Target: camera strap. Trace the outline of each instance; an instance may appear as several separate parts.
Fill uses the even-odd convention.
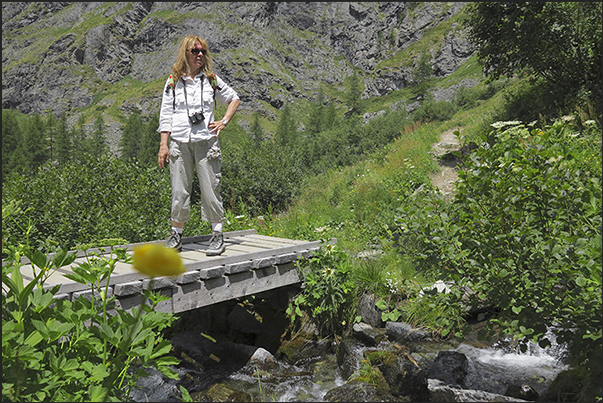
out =
[[[185,99],[185,103],[187,111],[187,115],[190,117],[190,113],[188,105],[187,95],[186,84],[185,80],[181,77],[183,84],[184,95]],[[201,99],[201,113],[203,110],[203,82],[205,77],[203,76],[200,80],[200,87],[201,91],[200,95]]]

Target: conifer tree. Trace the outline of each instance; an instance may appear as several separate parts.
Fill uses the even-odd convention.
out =
[[[260,124],[260,119],[259,121],[260,116],[258,112],[255,112],[253,122],[250,128],[251,135],[256,143],[260,142],[264,139],[265,135],[263,130]]]
[[[85,119],[83,115],[80,115],[77,122],[76,126],[72,133],[73,151],[73,155],[74,159],[78,160],[83,159],[84,155],[88,153],[87,140],[85,129]]]
[[[101,113],[95,120],[93,125],[93,129],[90,138],[88,150],[91,155],[97,157],[97,158],[106,154],[108,150],[108,146],[105,139],[105,124],[104,119]]]
[[[317,134],[323,130],[322,126],[323,122],[324,109],[324,93],[320,87],[317,97],[316,101],[310,109],[310,114],[308,118],[308,123],[306,129],[307,133],[311,136]]]
[[[350,78],[350,88],[347,94],[346,100],[346,104],[349,109],[348,113],[350,116],[357,115],[361,115],[363,111],[363,104],[361,96],[363,90],[362,86],[362,82],[357,72],[355,70],[353,74]]]
[[[28,164],[27,172],[33,173],[48,160],[49,156],[48,151],[48,147],[47,136],[44,122],[39,114],[34,114],[27,119],[24,126],[22,146],[23,154]]]
[[[158,113],[154,113],[146,124],[143,125],[142,129],[140,149],[138,155],[138,160],[145,165],[157,165],[157,158],[160,142],[160,135],[157,131],[157,127],[159,126],[159,117]]]
[[[19,168],[15,166],[16,160],[17,162],[16,154],[22,139],[22,134],[17,120],[13,113],[2,113],[2,181],[4,182],[8,174]]]
[[[125,125],[119,143],[121,154],[120,159],[126,160],[137,159],[139,154],[142,137],[142,128],[143,124],[140,112],[137,108],[134,108]]]
[[[67,123],[67,116],[63,113],[60,117],[58,121],[57,129],[55,137],[55,145],[54,149],[55,159],[60,164],[64,164],[72,159],[72,153],[73,147],[71,139],[71,135],[70,130]]]
[[[433,69],[429,60],[430,56],[428,53],[424,53],[416,63],[416,67],[413,72],[413,77],[414,85],[412,89],[414,95],[416,99],[423,100],[428,98],[429,80],[433,75]]]
[[[278,120],[276,129],[275,134],[275,139],[277,143],[283,146],[288,145],[293,146],[295,142],[295,138],[296,132],[295,123],[291,115],[291,112],[288,104],[285,104],[281,113]]]
[[[329,130],[336,126],[336,118],[337,120],[336,112],[336,108],[334,102],[328,102],[323,113],[323,120],[321,126],[322,130]]]
[[[49,110],[46,113],[45,119],[45,123],[48,145],[48,157],[50,161],[54,161],[56,158],[56,143],[58,126],[58,122],[53,112]]]

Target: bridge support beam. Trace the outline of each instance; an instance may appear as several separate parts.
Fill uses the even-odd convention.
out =
[[[113,287],[113,293],[116,297],[116,306],[128,311],[144,302],[143,289],[151,289],[166,296],[168,300],[160,302],[156,308],[157,311],[178,313],[248,296],[282,287],[302,283],[297,260],[310,256],[313,250],[307,251],[265,259],[241,262],[234,264],[189,271],[175,278],[162,277],[151,280],[147,279],[118,284]]]

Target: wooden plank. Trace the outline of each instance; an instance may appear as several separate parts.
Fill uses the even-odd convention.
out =
[[[195,236],[189,237],[183,237],[182,240],[183,246],[188,243],[207,242],[211,239],[212,235],[210,234],[206,234],[204,235]],[[232,237],[238,237],[242,236],[243,237],[257,233],[255,229],[247,229],[249,230],[232,231],[223,233],[226,240]]]
[[[238,248],[256,249],[256,251],[260,250],[279,249],[283,247],[287,247],[292,245],[287,244],[277,243],[272,243],[260,242],[251,240],[251,241],[236,244],[231,247]],[[228,244],[227,247],[228,249]]]
[[[276,249],[282,247],[282,244],[269,245],[265,244],[264,245],[250,244],[245,242],[239,243],[232,243],[225,240],[225,252],[219,256],[224,257],[241,255],[249,253],[253,253],[270,249]],[[209,245],[205,245],[198,242],[191,244],[183,245],[183,256],[199,258],[198,260],[214,259],[218,256],[209,257],[204,253]]]
[[[308,242],[308,241],[295,240],[291,239],[276,237],[269,236],[257,234],[251,234],[246,238],[249,239],[254,239],[263,240],[267,242],[277,242],[285,244],[300,244]]]
[[[243,244],[247,245],[251,245],[267,249],[276,248],[294,245],[302,245],[308,242],[282,242],[278,240],[272,240],[264,238],[259,238],[252,236],[244,240]]]
[[[205,260],[206,256],[207,255],[203,252],[199,250],[182,250],[181,255],[184,260],[185,265],[192,262],[196,262],[201,260]]]

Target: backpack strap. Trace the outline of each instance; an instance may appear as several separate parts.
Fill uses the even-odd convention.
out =
[[[209,73],[206,75],[215,93],[216,90],[220,90],[222,89],[218,86],[217,81],[216,75],[213,73]]]
[[[168,81],[168,84],[165,89],[166,93],[168,92],[171,87],[173,98],[173,108],[175,111],[175,91],[176,81],[172,74],[171,76],[170,74]]]
[[[216,89],[219,90],[221,90],[222,89],[218,86],[217,81],[216,74],[214,73],[207,73],[206,76],[208,79],[211,85],[214,92],[214,109],[216,106],[216,99],[215,95]]]
[[[215,91],[217,90],[221,90],[221,87],[218,86],[217,81],[216,75],[213,73],[209,73],[205,75],[208,79],[211,85],[214,92],[214,107],[216,100],[215,95]],[[175,110],[175,91],[176,81],[172,74],[171,76],[170,74],[168,81],[168,85],[167,85],[165,90],[167,93],[171,87],[171,89],[173,97],[173,107]]]

